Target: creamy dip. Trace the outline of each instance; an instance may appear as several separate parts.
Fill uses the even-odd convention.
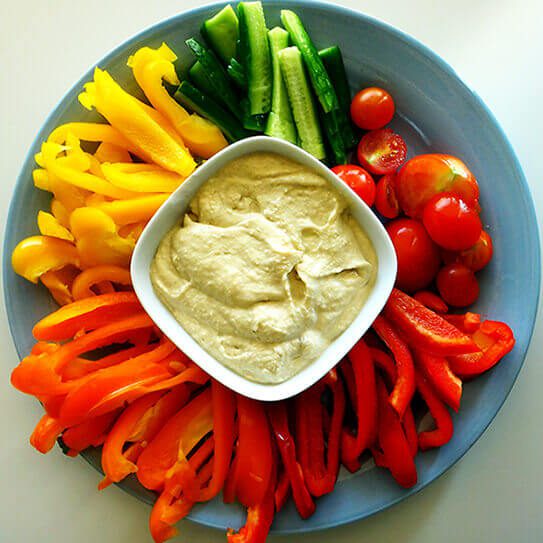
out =
[[[352,322],[362,307],[374,283],[378,260],[370,241],[350,213],[347,202],[326,179],[305,166],[273,153],[254,153],[231,161],[200,188],[179,226],[175,226],[161,242],[151,267],[151,278],[156,293],[186,331],[209,353],[220,362],[248,379],[262,383],[277,383],[287,380],[317,358]]]

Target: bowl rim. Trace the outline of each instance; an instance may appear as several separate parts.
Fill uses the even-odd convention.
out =
[[[519,181],[526,195],[527,210],[530,216],[530,229],[528,233],[534,240],[534,257],[537,264],[535,279],[537,290],[532,308],[526,319],[531,326],[524,349],[518,353],[521,361],[501,401],[497,402],[492,409],[489,417],[480,423],[460,450],[455,454],[455,459],[422,484],[416,486],[383,505],[337,520],[327,518],[319,523],[312,523],[304,528],[290,528],[272,529],[270,533],[281,534],[308,533],[358,521],[385,510],[422,490],[455,465],[471,448],[488,428],[507,399],[520,373],[533,337],[536,316],[539,310],[541,283],[541,254],[537,215],[530,189],[516,154],[501,125],[488,107],[475,91],[471,90],[450,65],[422,42],[390,24],[354,9],[321,0],[270,0],[267,4],[279,4],[286,7],[306,6],[344,15],[371,25],[408,45],[429,62],[433,63],[446,75],[454,80],[469,95],[496,133],[514,168],[519,173]],[[121,43],[110,52],[98,60],[95,65],[106,63],[118,56],[121,51],[165,27],[178,24],[179,20],[188,15],[197,15],[212,9],[220,9],[229,2],[224,1],[210,2],[194,8],[186,10],[152,24]],[[63,95],[47,115],[29,146],[29,149],[22,162],[23,166],[31,157],[31,152],[44,137],[45,128],[54,118],[63,102],[86,82],[92,74],[93,67],[82,75]],[[13,293],[4,288],[4,301],[9,328],[18,355],[21,360],[25,355],[20,344],[16,341],[15,320],[9,309],[16,304]],[[13,188],[9,207],[4,225],[11,223],[16,213],[14,196],[28,180],[23,175],[24,168],[21,168]],[[5,251],[11,249],[8,236],[4,236],[3,246],[2,279],[5,286],[7,276],[13,273],[11,269],[11,259]],[[186,518],[202,525],[223,530],[224,524],[190,513]],[[121,488],[138,499],[151,503],[127,485],[118,483]],[[96,469],[90,454],[83,452],[82,457]]]
[[[245,396],[261,401],[277,401],[286,399],[298,394],[315,383],[340,362],[352,347],[369,328],[386,303],[394,284],[397,266],[395,250],[383,225],[374,213],[353,190],[320,161],[299,147],[283,140],[266,136],[253,136],[227,146],[195,170],[167,199],[153,216],[138,239],[132,257],[130,271],[134,290],[144,309],[166,336],[207,373],[227,387]],[[264,384],[250,380],[221,363],[191,336],[176,319],[154,290],[150,275],[150,265],[163,238],[174,227],[180,223],[196,193],[213,176],[225,166],[234,160],[259,152],[273,153],[293,161],[323,177],[333,189],[345,198],[353,217],[369,238],[376,253],[378,262],[374,283],[365,302],[352,322],[317,358],[287,380],[274,384]]]

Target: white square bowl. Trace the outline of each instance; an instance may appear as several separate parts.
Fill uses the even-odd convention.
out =
[[[135,291],[143,307],[159,328],[188,356],[207,373],[229,388],[248,397],[264,401],[277,401],[296,395],[315,383],[337,364],[368,329],[382,309],[393,287],[397,266],[395,251],[386,230],[370,208],[343,182],[332,171],[311,155],[298,147],[282,140],[263,136],[256,136],[238,142],[229,146],[204,163],[177,189],[159,209],[144,230],[137,243],[132,258],[130,270]],[[279,154],[314,170],[330,182],[349,202],[351,214],[365,232],[371,241],[377,254],[378,266],[375,284],[360,312],[346,330],[314,361],[288,380],[277,384],[260,384],[247,379],[227,367],[213,357],[186,332],[155,293],[150,276],[150,267],[161,239],[180,221],[200,187],[230,161],[254,152],[269,152]]]

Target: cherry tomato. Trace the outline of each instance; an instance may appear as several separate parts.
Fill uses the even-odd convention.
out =
[[[460,252],[442,251],[442,259],[445,264],[449,264],[455,262],[460,262],[475,272],[482,270],[491,261],[493,253],[493,245],[492,240],[489,234],[483,230],[480,235],[476,243],[470,248]]]
[[[394,115],[395,109],[395,105],[392,97],[386,90],[376,87],[371,87],[360,90],[355,96],[352,101],[350,110],[353,122],[359,127],[365,130],[372,130],[381,128],[390,122]]]
[[[460,251],[471,248],[479,238],[482,230],[482,223],[476,210],[468,205],[464,200],[452,193],[445,193],[434,196],[426,205],[423,212],[423,223],[429,235],[440,246],[451,251]]]
[[[422,224],[418,221],[411,219],[402,218],[391,221],[386,225],[386,229],[391,239],[395,249],[398,261],[398,268],[396,284],[399,288],[408,292],[416,291],[424,288],[433,280],[440,266],[440,257],[438,248],[431,239]]]
[[[360,140],[357,151],[357,156],[360,164],[373,174],[382,175],[395,172],[406,160],[407,152],[407,147],[402,137],[389,128],[383,128],[378,130],[374,130],[367,133]]]
[[[346,165],[339,165],[332,168],[332,171],[341,179],[370,207],[374,204],[376,193],[376,187],[372,176],[365,170],[359,166],[350,164]]]
[[[398,173],[396,191],[401,209],[409,216],[415,218],[420,218],[427,202],[437,194],[445,192],[452,192],[458,195],[469,205],[478,209],[479,188],[476,179],[463,162],[459,159],[450,155],[436,154],[428,154],[414,157],[407,162]]]
[[[380,178],[377,184],[376,188],[375,207],[379,214],[386,218],[391,219],[398,217],[400,210],[395,190],[395,184],[396,174],[388,174]]]
[[[452,263],[442,268],[437,275],[436,281],[438,290],[444,301],[451,306],[458,307],[464,307],[470,305],[476,301],[479,295],[479,285],[476,277],[473,271],[463,264],[459,263]]]

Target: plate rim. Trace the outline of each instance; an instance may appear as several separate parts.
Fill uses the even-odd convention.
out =
[[[537,292],[531,313],[527,319],[530,327],[525,348],[519,354],[521,361],[502,399],[490,409],[491,416],[481,424],[467,445],[461,448],[455,459],[423,484],[415,486],[387,502],[340,520],[326,520],[303,527],[271,529],[271,534],[285,534],[310,533],[350,524],[384,511],[426,488],[460,461],[464,456],[482,436],[495,419],[511,392],[526,361],[526,357],[532,342],[538,313],[541,294],[541,245],[538,216],[531,190],[522,167],[513,147],[499,121],[478,94],[467,85],[450,64],[421,41],[392,25],[355,9],[321,0],[263,0],[264,4],[292,7],[301,5],[341,14],[359,19],[402,41],[454,80],[473,99],[473,104],[486,118],[487,123],[493,127],[500,141],[507,153],[512,167],[517,174],[525,196],[529,215],[529,233],[534,241],[534,256],[537,266],[535,281]],[[43,137],[44,128],[53,118],[61,105],[71,93],[80,88],[92,73],[94,66],[112,61],[125,48],[143,39],[148,35],[175,24],[179,18],[206,12],[211,9],[219,9],[230,2],[224,1],[206,3],[197,7],[181,11],[174,15],[161,20],[143,29],[119,44],[95,63],[63,94],[42,122],[21,163],[23,166],[31,157],[31,151]],[[20,360],[25,356],[17,342],[12,314],[9,309],[14,305],[13,295],[5,288],[7,276],[11,273],[11,255],[6,252],[13,236],[7,236],[7,228],[15,214],[15,195],[28,180],[23,177],[22,166],[11,192],[10,202],[4,225],[4,238],[2,244],[2,279],[7,321],[13,343]],[[223,524],[206,519],[195,518],[191,512],[186,519],[201,525],[222,530],[226,529]],[[120,482],[116,485],[140,501],[151,503]],[[84,452],[80,455],[94,468],[89,455]]]

